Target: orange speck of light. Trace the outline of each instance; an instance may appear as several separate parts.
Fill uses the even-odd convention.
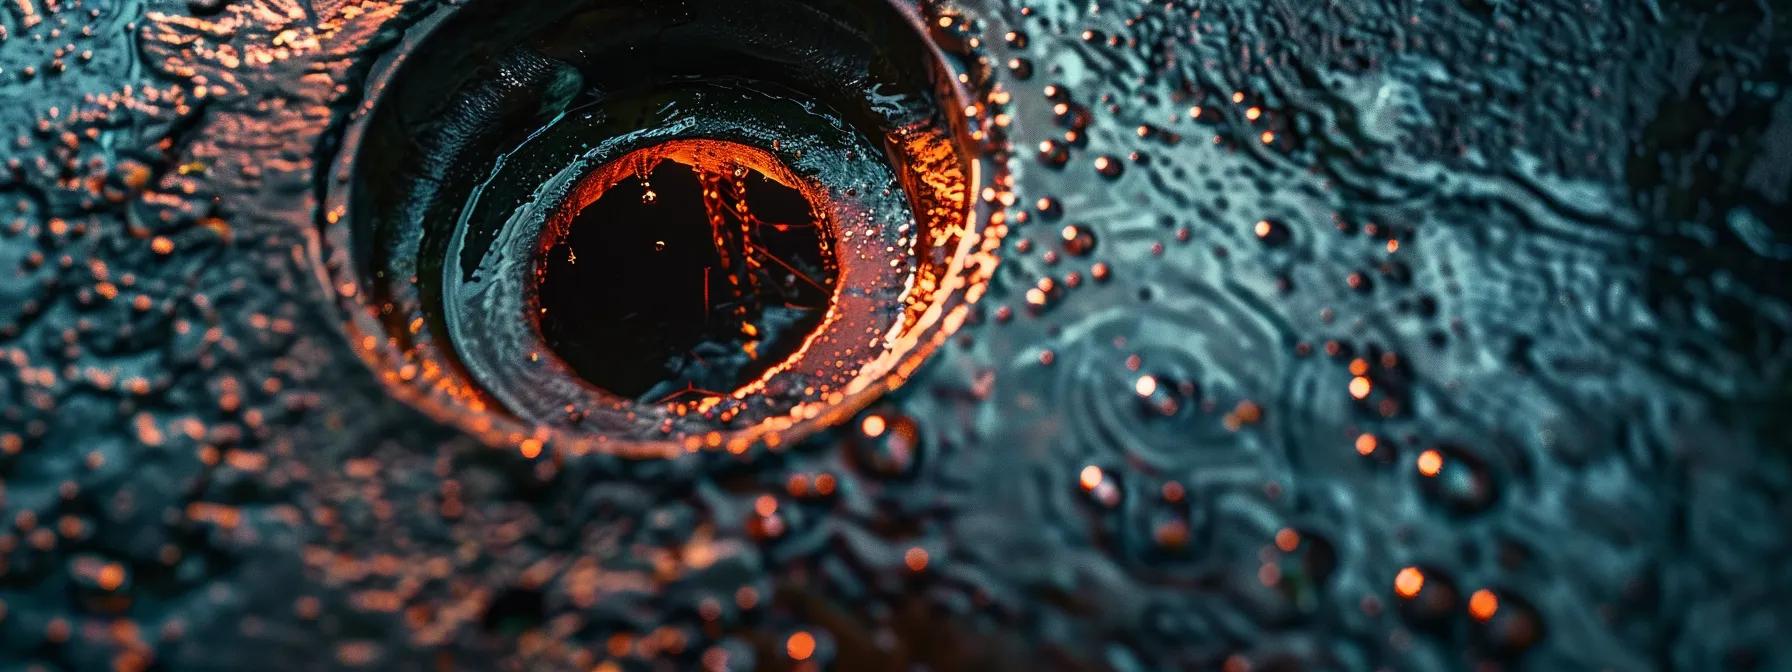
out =
[[[1099,486],[1103,479],[1103,475],[1102,471],[1098,466],[1092,465],[1088,465],[1080,472],[1080,484],[1086,490],[1092,490]]]
[[[883,417],[875,415],[865,417],[861,424],[861,430],[865,436],[872,438],[880,437],[886,429],[887,425]]]
[[[1179,483],[1172,481],[1164,484],[1161,489],[1161,494],[1165,500],[1173,503],[1181,501],[1186,493],[1186,488]]]
[[[1271,131],[1265,131],[1260,134],[1260,139],[1263,144],[1270,144],[1274,142],[1275,138],[1275,134]]]
[[[1254,227],[1254,232],[1257,237],[1262,238],[1269,236],[1272,231],[1272,225],[1266,220],[1259,220]]]
[[[1418,595],[1422,589],[1425,581],[1424,575],[1418,568],[1409,566],[1401,570],[1395,578],[1395,590],[1400,597],[1410,599]]]
[[[1369,366],[1367,361],[1362,358],[1356,358],[1349,364],[1349,369],[1352,374],[1358,376],[1362,376],[1368,372]]]
[[[919,547],[911,547],[904,553],[904,562],[911,571],[920,572],[927,566],[929,559],[929,555],[926,550]]]
[[[1367,456],[1372,454],[1376,449],[1378,445],[1378,440],[1374,435],[1367,433],[1363,433],[1358,436],[1355,442],[1355,449],[1360,455]]]
[[[814,652],[816,644],[815,637],[806,631],[798,631],[789,637],[787,641],[787,652],[792,659],[800,661],[808,659]]]
[[[1426,450],[1419,455],[1416,461],[1416,466],[1421,474],[1428,477],[1435,477],[1441,470],[1444,460],[1442,454],[1435,450]]]
[[[1359,400],[1367,397],[1372,389],[1372,383],[1367,377],[1361,376],[1355,376],[1349,383],[1348,391],[1352,397]]]
[[[1292,552],[1297,548],[1300,542],[1300,537],[1297,531],[1290,528],[1283,528],[1275,535],[1275,542],[1278,548],[1285,552]]]
[[[1142,397],[1148,397],[1154,394],[1157,390],[1158,385],[1154,376],[1146,375],[1138,378],[1135,384],[1135,392]]]
[[[1262,419],[1262,409],[1255,402],[1248,400],[1244,400],[1237,404],[1230,415],[1240,423],[1250,424],[1254,424],[1258,422]]]
[[[1480,621],[1490,620],[1498,611],[1498,598],[1490,589],[1481,589],[1473,593],[1469,602],[1469,609],[1471,616]]]
[[[115,563],[108,563],[100,569],[97,577],[100,587],[109,591],[117,589],[122,584],[124,577],[124,571],[122,567]]]
[[[522,441],[519,447],[520,453],[526,458],[533,459],[537,457],[541,454],[543,446],[542,441],[533,438]]]
[[[756,499],[754,507],[757,514],[761,516],[769,516],[773,514],[777,511],[778,505],[776,498],[770,495],[762,495]]]

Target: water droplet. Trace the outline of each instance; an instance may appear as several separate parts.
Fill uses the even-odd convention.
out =
[[[1079,257],[1086,256],[1093,252],[1096,247],[1096,239],[1090,227],[1079,225],[1071,225],[1063,228],[1060,233],[1064,251],[1068,254]]]

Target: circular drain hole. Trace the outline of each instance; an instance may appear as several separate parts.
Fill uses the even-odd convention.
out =
[[[349,125],[323,225],[328,280],[343,299],[357,349],[397,395],[494,443],[661,456],[695,450],[780,445],[846,417],[900,383],[964,321],[993,270],[1001,225],[991,225],[1001,178],[977,146],[978,109],[961,87],[974,78],[927,40],[924,25],[908,4],[830,0],[692,0],[676,3],[587,0],[480,1],[442,9],[425,20],[373,74],[373,99]]]
[[[789,171],[760,172],[750,164],[775,165],[770,155],[738,144],[674,142],[627,154],[596,176],[595,201],[566,204],[575,211],[566,230],[547,236],[538,269],[539,326],[547,345],[585,380],[602,389],[643,402],[695,400],[737,390],[795,352],[820,323],[832,301],[837,275],[831,232]]]

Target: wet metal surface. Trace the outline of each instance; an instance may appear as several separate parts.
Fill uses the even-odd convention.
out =
[[[651,458],[509,432],[516,415],[472,391],[451,417],[403,391],[432,372],[368,366],[388,343],[348,325],[363,291],[331,231],[346,225],[344,147],[385,89],[368,80],[462,2],[367,0],[5,0],[0,10],[0,654],[3,669],[1112,669],[1117,670],[1790,669],[1792,622],[1792,377],[1792,24],[1772,3],[1449,0],[1328,2],[982,0],[905,6],[964,78],[943,87],[973,95],[953,135],[991,167],[965,254],[1000,260],[985,284],[972,270],[938,347],[850,404],[816,393],[817,426],[776,444],[706,445]],[[878,224],[867,236],[916,237]]]

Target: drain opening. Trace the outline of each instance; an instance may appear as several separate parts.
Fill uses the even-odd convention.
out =
[[[431,14],[373,75],[375,97],[347,128],[322,227],[323,276],[344,304],[352,344],[395,395],[496,445],[640,456],[663,457],[699,450],[781,446],[842,420],[901,383],[962,324],[993,273],[1008,182],[999,153],[988,153],[984,107],[970,103],[974,74],[927,40],[927,23],[911,3],[831,0],[691,0],[671,4],[619,0],[471,0]]]
[[[723,395],[745,384],[794,352],[825,316],[837,279],[830,237],[817,209],[799,189],[777,181],[740,160],[755,150],[730,143],[707,142],[708,153],[676,156],[664,145],[628,154],[597,174],[622,178],[597,188],[594,201],[568,204],[570,224],[545,239],[537,279],[538,324],[547,345],[587,382],[611,393],[649,403]]]

